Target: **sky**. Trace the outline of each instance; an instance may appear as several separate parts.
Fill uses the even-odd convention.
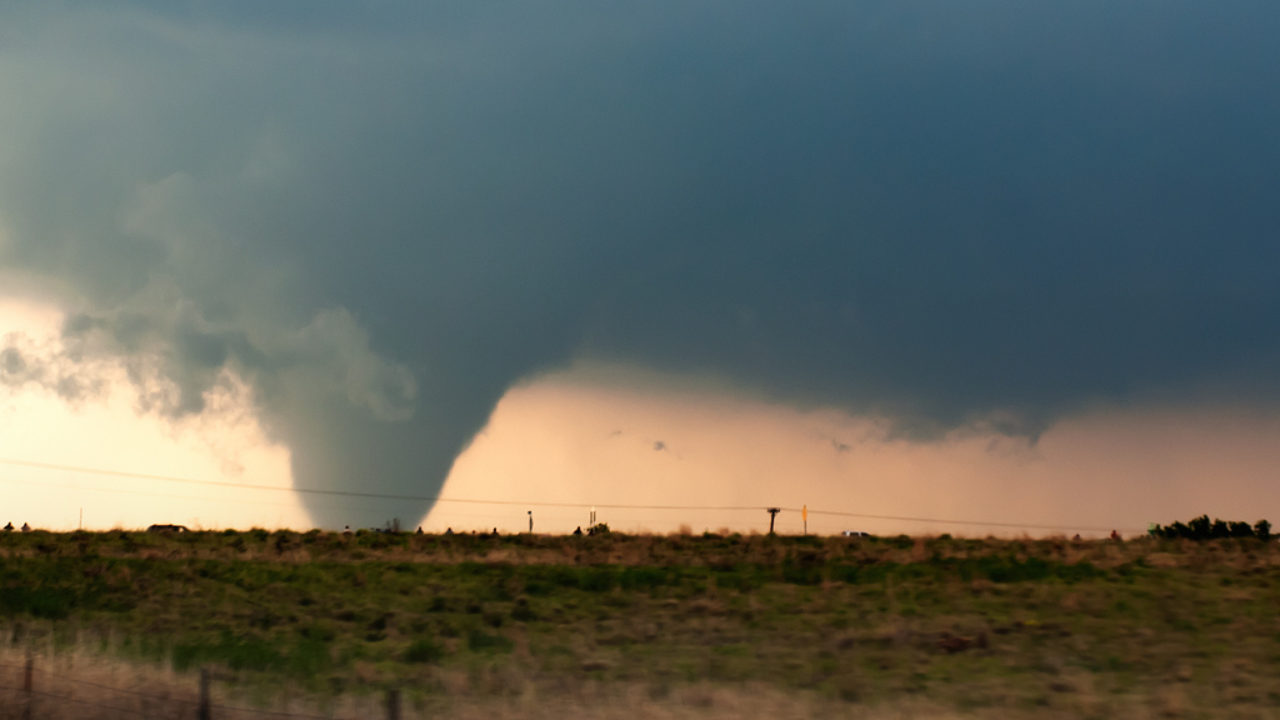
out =
[[[1253,520],[1275,510],[1280,380],[1280,203],[1280,90],[1273,81],[1280,10],[1272,2],[928,2],[562,3],[539,7],[425,3],[66,2],[0,9],[0,461],[9,506],[49,526],[118,525],[179,521],[208,527],[413,524],[520,529],[532,504],[818,507],[861,515],[814,515],[816,531],[1018,532],[1127,530],[1207,512]],[[609,510],[619,527],[761,530],[762,511]],[[583,508],[538,506],[533,515],[550,532],[585,523]],[[436,497],[512,501],[515,505],[431,501]]]

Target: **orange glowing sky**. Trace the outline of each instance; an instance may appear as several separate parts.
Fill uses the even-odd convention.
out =
[[[582,365],[517,386],[502,399],[488,425],[455,464],[439,503],[422,523],[428,528],[524,530],[532,508],[537,532],[568,532],[587,522],[587,509],[524,505],[520,502],[614,505],[797,507],[874,516],[1027,523],[1027,528],[811,514],[807,529],[821,534],[856,529],[876,533],[1053,534],[1055,525],[1093,535],[1113,527],[1131,534],[1152,521],[1165,522],[1202,513],[1252,521],[1280,509],[1280,418],[1227,405],[1100,406],[1055,423],[1036,443],[964,430],[930,443],[886,437],[882,424],[832,409],[803,410],[739,396],[728,388],[619,367]],[[309,518],[290,490],[288,449],[269,440],[244,395],[213,398],[205,415],[173,424],[137,410],[130,386],[120,376],[103,395],[70,406],[39,387],[15,388],[0,395],[0,459],[277,488],[258,490],[0,464],[9,521],[65,530],[83,522],[89,528],[134,527],[176,521],[196,527],[308,527]],[[599,509],[599,519],[625,531],[767,530],[768,516],[762,511]],[[52,343],[62,316],[54,307],[10,298],[0,303],[0,328]],[[801,532],[799,514],[783,512],[777,520],[780,532]],[[396,504],[375,500],[333,500],[373,503],[394,517]],[[501,500],[517,505],[466,503],[455,500]],[[410,528],[419,518],[400,518]]]

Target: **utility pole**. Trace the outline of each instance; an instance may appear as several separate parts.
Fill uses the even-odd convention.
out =
[[[23,687],[25,704],[22,716],[23,720],[31,720],[32,716],[33,688],[33,680],[34,662],[33,657],[28,650],[28,654],[25,661]]]
[[[210,695],[210,671],[206,668],[202,668],[200,672],[199,686],[200,690],[197,714],[199,720],[212,720],[212,713]]]
[[[767,511],[770,515],[770,529],[769,534],[772,535],[774,534],[774,523],[776,516],[780,511],[780,508],[773,507],[775,508],[767,508]]]
[[[387,691],[386,706],[388,720],[400,720],[401,716],[401,701],[400,690],[397,688],[392,688]]]

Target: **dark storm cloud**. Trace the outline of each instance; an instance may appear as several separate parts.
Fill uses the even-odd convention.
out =
[[[105,388],[100,369],[94,365],[39,345],[22,333],[10,333],[0,338],[0,389],[12,392],[34,387],[52,393],[64,401],[75,404],[101,396]]]
[[[1274,385],[1278,321],[1280,94],[1274,82],[1280,9],[1265,2],[895,2],[555,4],[554,8],[422,4],[127,4],[19,11],[0,15],[0,122],[0,251],[5,266],[65,286],[69,343],[84,354],[132,358],[140,384],[161,376],[178,389],[159,408],[174,414],[200,412],[203,394],[228,369],[252,382],[271,432],[291,446],[299,485],[433,492],[507,386],[581,356],[725,378],[746,390],[786,402],[888,416],[899,432],[924,437],[967,423],[1027,435],[1083,402],[1212,385],[1227,393]]]
[[[27,364],[21,352],[13,347],[6,347],[0,353],[0,371],[6,379],[11,378],[17,379],[25,377],[27,368]]]

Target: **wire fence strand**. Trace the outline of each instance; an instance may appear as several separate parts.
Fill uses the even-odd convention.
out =
[[[200,700],[162,695],[126,688],[112,686],[59,674],[33,665],[32,673],[51,678],[59,682],[76,684],[106,691],[125,694],[147,700],[181,704],[189,706],[200,706]],[[33,688],[29,690],[19,687],[0,684],[0,691],[8,691],[51,700],[58,700],[80,705],[87,705],[103,710],[146,718],[147,714],[142,711],[76,697],[70,694],[58,693]],[[252,715],[285,718],[293,720],[341,720],[334,716],[285,711],[278,711],[210,702],[207,706],[212,710]],[[24,666],[0,663],[0,669],[21,672],[27,670]]]
[[[29,690],[7,686],[0,686],[0,690],[9,690],[36,697],[58,700],[80,705],[88,705],[103,710],[131,715],[137,717],[147,718],[145,714],[140,711],[104,704],[98,701],[85,700],[69,695],[58,694],[34,689]]]
[[[92,681],[80,679],[58,674],[56,672],[38,667],[32,667],[33,672],[47,677],[51,677],[60,682],[68,682],[118,693],[132,695],[149,699],[159,699],[172,702],[178,702],[192,704],[198,704],[197,700],[160,696],[142,691],[106,685]],[[25,670],[25,667],[4,664],[0,664],[0,668],[14,670]]]

